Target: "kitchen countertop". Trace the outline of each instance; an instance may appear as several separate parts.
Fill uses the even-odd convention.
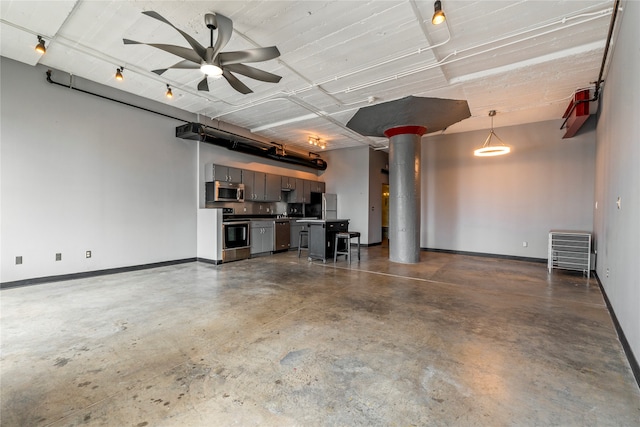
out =
[[[314,224],[323,224],[329,222],[336,222],[349,221],[349,219],[299,219],[295,222]]]

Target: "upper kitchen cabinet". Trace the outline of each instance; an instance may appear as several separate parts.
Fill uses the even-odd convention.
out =
[[[262,172],[243,170],[242,173],[242,181],[245,186],[245,201],[265,201],[265,196],[266,174]]]
[[[242,169],[220,165],[212,164],[206,164],[205,167],[205,182],[220,181],[228,182],[241,183],[242,181]]]
[[[267,172],[266,177],[265,202],[278,202],[282,200],[281,183],[281,175],[269,174]]]
[[[304,203],[309,203],[311,199],[311,192],[318,193],[325,193],[325,184],[324,182],[304,180],[303,183],[302,199],[301,202]]]
[[[295,190],[296,188],[296,183],[297,179],[293,177],[283,176],[281,178],[281,186],[282,190],[288,191],[291,190]]]
[[[310,192],[321,193],[325,193],[325,184],[324,182],[316,181],[310,181]]]
[[[305,189],[304,180],[299,178],[288,178],[291,180],[295,180],[295,185],[294,189],[288,192],[287,197],[287,203],[309,203],[309,195],[305,200],[305,195],[304,191]],[[307,187],[309,190],[310,188],[308,185]]]

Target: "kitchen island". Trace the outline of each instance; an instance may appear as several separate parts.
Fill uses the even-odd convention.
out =
[[[309,260],[315,259],[322,260],[325,264],[327,259],[333,259],[335,250],[335,234],[339,232],[348,231],[349,219],[298,219],[297,223],[307,224],[309,233],[308,256]]]

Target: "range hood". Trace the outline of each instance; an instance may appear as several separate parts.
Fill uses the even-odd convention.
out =
[[[291,152],[287,154],[281,144],[272,143],[266,143],[197,123],[187,123],[187,124],[176,127],[176,137],[189,140],[196,140],[226,148],[230,150],[261,157],[318,170],[326,170],[328,164],[316,154],[310,152],[308,158]]]

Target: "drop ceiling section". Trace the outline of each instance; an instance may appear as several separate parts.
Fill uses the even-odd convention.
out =
[[[545,120],[560,119],[573,92],[597,79],[611,13],[613,0],[483,1],[441,0],[447,19],[444,25],[432,26],[433,1],[404,0],[336,1],[98,1],[81,0],[50,2],[1,1],[1,55],[32,65],[37,63],[150,99],[249,129],[261,137],[308,151],[307,137],[312,134],[327,142],[327,150],[367,144],[377,148],[387,141],[356,135],[345,125],[359,108],[412,95],[467,100],[473,117],[451,126],[447,132],[487,129],[487,111],[497,109],[496,127]],[[151,70],[168,68],[182,59],[147,45],[124,45],[122,39],[188,46],[180,34],[169,26],[141,13],[152,9],[208,47],[210,34],[204,23],[204,13],[217,12],[232,18],[235,30],[224,52],[276,45],[281,52],[278,59],[248,65],[282,76],[278,85],[238,76],[255,93],[240,95],[223,79],[209,79],[210,93],[196,90],[203,76],[199,70],[169,70],[159,77]],[[45,36],[48,53],[40,57],[34,50],[37,33]],[[125,81],[114,80],[115,69],[123,65]],[[169,83],[175,95],[171,101],[163,97]]]

